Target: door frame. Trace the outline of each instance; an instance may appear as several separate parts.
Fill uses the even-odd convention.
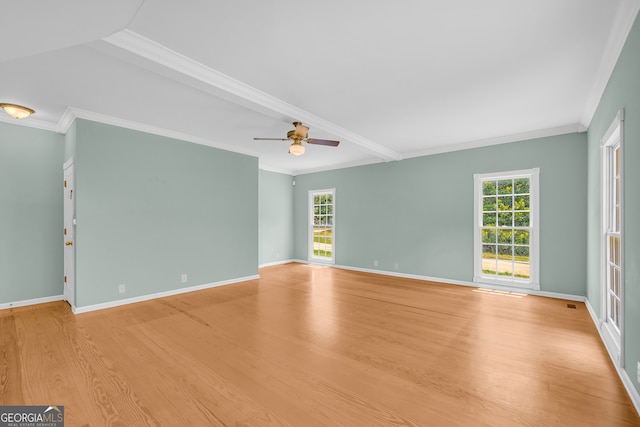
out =
[[[74,172],[74,158],[70,157],[63,165],[63,255],[63,275],[63,292],[64,300],[68,302],[73,310],[75,310],[75,221]],[[70,170],[70,177],[67,176]],[[67,245],[70,241],[71,245]]]

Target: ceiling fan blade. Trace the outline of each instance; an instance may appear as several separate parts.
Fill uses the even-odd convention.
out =
[[[297,124],[295,129],[294,134],[297,137],[302,138],[306,138],[307,135],[310,127],[304,126],[301,124]]]
[[[272,140],[283,141],[287,141],[290,139],[286,138],[252,138],[255,140]]]
[[[320,145],[331,146],[335,147],[339,145],[339,141],[330,140],[316,139],[309,139],[308,138],[307,143]]]

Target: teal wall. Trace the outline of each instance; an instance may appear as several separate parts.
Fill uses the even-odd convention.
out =
[[[471,282],[473,277],[473,174],[534,168],[540,167],[540,204],[541,290],[576,295],[586,295],[586,267],[586,166],[587,156],[586,133],[564,135],[409,159],[405,160],[297,176],[295,190],[295,257],[306,261],[308,244],[307,228],[308,190],[336,188],[336,219],[335,250],[336,264],[348,266]],[[379,261],[378,267],[373,266],[374,259]]]
[[[293,189],[292,176],[260,170],[259,175],[259,240],[260,244],[259,251],[259,260],[261,265],[289,260],[293,259]]]
[[[76,150],[76,121],[74,121],[69,128],[66,133],[64,138],[64,156],[65,162],[72,157],[75,156]],[[75,166],[74,171],[75,173]]]
[[[0,123],[0,229],[0,304],[61,295],[63,291],[63,189],[62,185],[63,175],[64,137],[55,133],[16,125]]]
[[[163,137],[83,120],[76,120],[75,182],[76,188],[76,303],[78,307],[255,275],[258,271],[258,171],[257,158]],[[126,294],[118,294],[118,284],[126,284]],[[181,274],[188,274],[188,283],[181,284]]]
[[[600,223],[601,219],[600,210],[600,140],[614,119],[619,109],[624,108],[623,174],[624,210],[624,267],[625,271],[624,290],[624,323],[625,327],[624,350],[625,370],[639,391],[640,386],[636,380],[636,362],[640,360],[640,335],[637,330],[640,320],[640,221],[640,193],[637,186],[640,181],[640,95],[640,17],[637,17],[591,123],[588,134],[588,195],[589,199],[588,212],[588,298],[595,311],[600,314],[602,306],[600,286]]]

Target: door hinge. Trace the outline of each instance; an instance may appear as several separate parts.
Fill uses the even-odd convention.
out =
[[[68,181],[64,180],[64,185],[65,189],[67,186],[67,182]]]
[[[67,283],[67,276],[64,276],[64,283]]]
[[[66,235],[67,234],[67,230],[65,227],[64,230],[63,234]]]

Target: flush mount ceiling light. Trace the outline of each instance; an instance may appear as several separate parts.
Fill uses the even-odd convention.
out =
[[[4,109],[6,113],[17,119],[25,118],[36,112],[34,110],[27,107],[22,106],[14,104],[4,103],[0,103],[0,108]]]

